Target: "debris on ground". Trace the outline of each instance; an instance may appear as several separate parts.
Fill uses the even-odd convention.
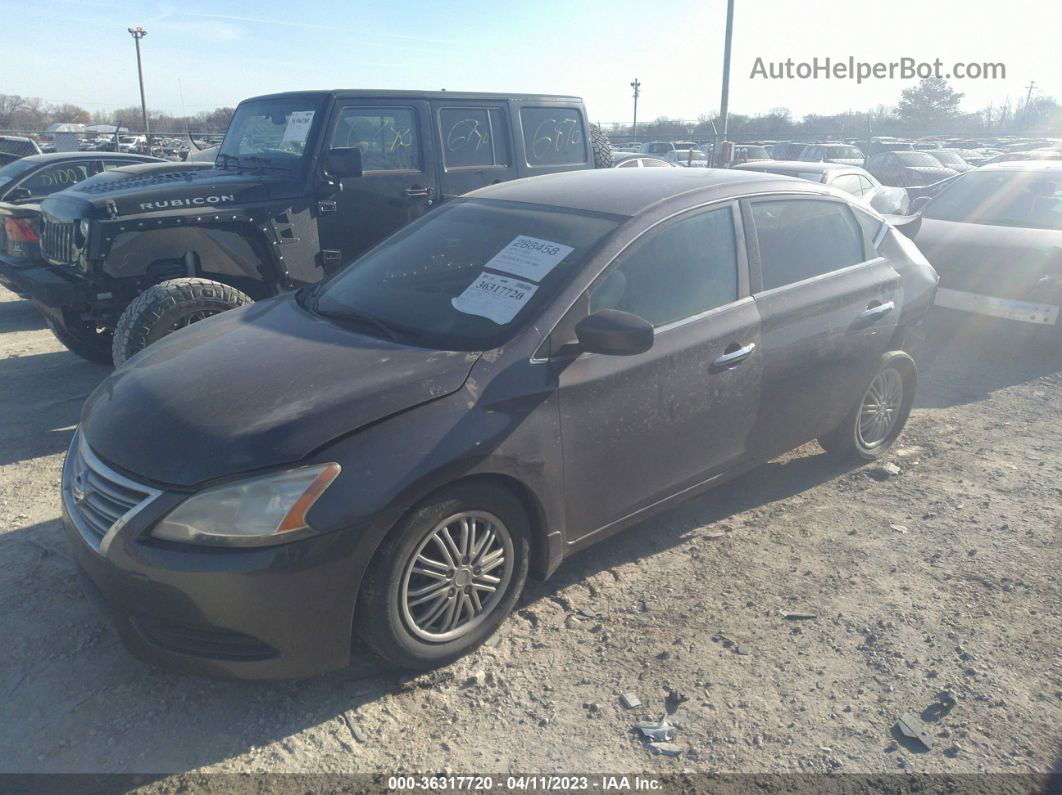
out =
[[[671,756],[677,756],[681,754],[684,749],[680,746],[669,742],[649,742],[648,745],[653,751],[655,753]]]
[[[689,700],[689,697],[677,690],[671,689],[666,697],[665,704],[668,714],[674,713],[681,704]]]
[[[632,709],[641,706],[642,703],[636,694],[632,692],[629,692],[621,694],[621,702],[626,709]]]
[[[902,471],[900,467],[894,463],[889,462],[871,468],[866,472],[870,477],[876,480],[882,481],[901,474]]]
[[[908,712],[901,715],[898,721],[897,726],[901,734],[908,739],[916,741],[920,743],[928,750],[932,748],[932,739],[926,731],[925,726],[922,720],[912,713]]]
[[[907,526],[899,524],[891,524],[890,527],[892,530],[902,534],[907,534],[909,530]]]
[[[675,727],[664,716],[658,721],[640,721],[636,723],[634,728],[639,731],[646,738],[653,741],[669,741],[673,738]]]
[[[779,612],[785,620],[793,621],[814,620],[818,618],[817,614],[811,613],[791,612],[783,610]]]

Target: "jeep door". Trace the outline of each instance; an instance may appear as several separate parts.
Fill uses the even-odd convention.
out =
[[[324,156],[319,158],[321,173],[318,183],[317,208],[323,267],[330,274],[385,237],[428,211],[437,201],[436,157],[429,125],[427,101],[401,99],[391,100],[337,100],[325,135],[322,156],[332,148],[358,147],[362,153],[363,174],[359,177],[329,178],[323,171]]]
[[[433,123],[438,135],[441,171],[441,190],[443,198],[460,195],[491,184],[516,178],[516,167],[512,156],[513,148],[508,106],[505,101],[464,101],[431,101]]]
[[[558,387],[563,452],[565,507],[570,541],[599,530],[605,531],[644,509],[726,471],[744,457],[758,407],[762,362],[757,309],[749,294],[735,203],[691,211],[654,227],[621,252],[590,288],[575,313],[614,309],[638,315],[655,325],[653,348],[634,357],[585,353],[559,368]]]
[[[762,323],[764,381],[755,442],[756,457],[769,457],[808,441],[835,427],[850,409],[877,370],[880,356],[889,348],[901,313],[901,278],[889,262],[874,251],[846,201],[824,197],[791,195],[743,201],[753,293]]]

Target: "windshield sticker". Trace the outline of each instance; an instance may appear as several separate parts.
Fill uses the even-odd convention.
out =
[[[504,272],[539,282],[574,249],[568,246],[524,235],[518,236],[484,265],[484,267]]]
[[[316,111],[294,111],[289,115],[282,142],[305,143],[315,112]]]
[[[452,306],[462,313],[484,317],[499,325],[505,325],[511,321],[538,289],[536,285],[499,275],[483,272],[458,296],[451,300]]]

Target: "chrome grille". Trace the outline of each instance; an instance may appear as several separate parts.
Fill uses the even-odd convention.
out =
[[[53,264],[64,264],[71,265],[77,263],[79,251],[76,239],[76,222],[58,222],[44,215],[42,219],[42,230],[40,238],[41,253],[47,261]]]
[[[160,492],[132,481],[103,464],[91,451],[78,432],[71,446],[64,472],[63,494],[69,513],[87,541],[98,551],[103,540],[115,523],[132,515],[157,496]]]

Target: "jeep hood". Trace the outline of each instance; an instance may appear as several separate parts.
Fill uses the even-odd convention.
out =
[[[67,221],[87,216],[102,217],[122,217],[137,216],[147,213],[206,212],[276,199],[289,198],[301,194],[301,184],[286,175],[272,173],[262,174],[210,167],[197,167],[191,164],[146,164],[140,167],[129,167],[102,173],[45,199],[42,209],[51,217]]]
[[[138,479],[177,486],[192,486],[212,479],[296,462],[338,437],[461,388],[479,354],[421,349],[363,335],[306,311],[289,295],[223,313],[170,335],[129,360],[95,390],[84,406],[80,428],[87,443],[101,458]]]

